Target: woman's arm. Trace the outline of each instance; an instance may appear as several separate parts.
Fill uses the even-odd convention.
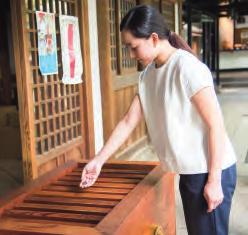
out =
[[[100,173],[102,166],[115,151],[121,146],[131,133],[136,126],[137,126],[143,115],[141,106],[140,101],[138,95],[136,95],[133,100],[131,105],[128,111],[123,118],[117,125],[106,143],[96,156],[88,163],[87,163],[82,172],[81,181],[79,186],[82,188],[89,187],[93,185],[97,179]]]
[[[96,156],[102,163],[106,162],[109,157],[123,144],[140,121],[143,115],[140,100],[138,96],[139,95],[136,95],[133,100],[131,104],[129,109],[122,119],[117,125],[109,138],[104,146],[98,153]]]
[[[218,106],[215,93],[213,87],[206,87],[201,90],[192,97],[192,101],[208,128],[208,141],[209,163],[208,171],[209,169],[208,179],[204,191],[204,195],[207,201],[208,205],[208,212],[210,212],[218,206],[222,202],[223,198],[223,194],[221,184],[222,160],[224,153],[223,147],[225,144],[225,131],[224,124],[221,112]]]

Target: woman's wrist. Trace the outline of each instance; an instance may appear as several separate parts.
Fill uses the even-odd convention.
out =
[[[95,158],[102,166],[104,164],[106,160],[105,161],[104,157],[99,154],[97,154],[96,153]]]
[[[220,169],[214,169],[216,170],[209,171],[208,176],[208,183],[217,182],[221,182],[221,176],[222,170]]]

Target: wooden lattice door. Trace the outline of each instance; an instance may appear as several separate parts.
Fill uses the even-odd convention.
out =
[[[17,66],[17,77],[20,112],[21,125],[23,154],[24,174],[26,179],[36,178],[40,174],[57,166],[72,158],[86,158],[87,155],[92,155],[94,142],[93,139],[93,130],[91,122],[92,113],[91,96],[90,70],[88,54],[87,25],[88,21],[87,8],[87,1],[71,0],[22,0],[18,1],[12,0],[12,16],[13,32],[15,48],[15,58]],[[60,14],[64,15],[79,16],[80,35],[84,68],[83,83],[75,85],[64,85],[61,80],[63,71],[62,66],[59,18]],[[35,15],[37,11],[41,11],[55,13],[55,18],[57,45],[58,65],[59,73],[55,75],[42,76],[39,70],[38,61],[37,27]]]
[[[128,49],[125,45],[122,44],[121,40],[121,36],[120,32],[119,27],[121,20],[124,16],[130,9],[136,5],[136,0],[109,0],[108,3],[109,20],[110,38],[110,48],[111,64],[112,74],[114,75],[118,75],[130,73],[133,73],[137,71],[137,64],[135,60],[135,59],[130,58],[129,54]]]
[[[160,9],[161,13],[165,18],[168,27],[171,31],[175,31],[175,1],[173,0],[161,0],[160,3]]]

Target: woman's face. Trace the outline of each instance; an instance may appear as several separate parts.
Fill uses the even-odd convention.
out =
[[[122,42],[129,48],[130,56],[130,57],[135,59],[145,66],[152,62],[155,59],[156,55],[156,42],[155,44],[154,39],[151,35],[151,37],[147,39],[141,38],[137,38],[132,35],[129,31],[125,30],[124,29],[121,33],[122,37]]]

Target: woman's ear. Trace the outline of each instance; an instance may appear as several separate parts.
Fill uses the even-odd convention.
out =
[[[153,42],[155,48],[157,46],[159,39],[158,34],[156,33],[152,33],[151,36],[150,36]]]

